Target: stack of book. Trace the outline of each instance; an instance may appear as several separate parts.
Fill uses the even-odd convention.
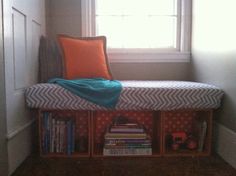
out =
[[[63,118],[54,117],[52,113],[46,112],[43,113],[42,128],[42,150],[43,154],[54,153],[60,153],[67,154],[69,155],[73,153],[75,149],[75,124],[73,118],[67,118],[61,119]]]
[[[104,146],[103,151],[103,155],[108,156],[121,156],[142,155],[151,155],[152,153],[151,141],[150,138],[145,131],[144,127],[141,125],[137,123],[125,123],[121,124],[114,124],[109,127],[108,128],[104,138],[105,138]]]

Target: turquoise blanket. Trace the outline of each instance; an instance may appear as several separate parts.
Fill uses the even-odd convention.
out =
[[[55,83],[59,85],[80,97],[99,105],[103,106],[107,108],[115,108],[116,105],[119,99],[120,94],[122,89],[121,83],[119,81],[115,80],[108,80],[100,78],[90,79],[67,80],[59,78],[55,78],[48,81],[50,83]]]

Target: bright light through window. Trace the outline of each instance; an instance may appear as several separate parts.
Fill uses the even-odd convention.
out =
[[[177,0],[96,0],[95,7],[95,24],[96,22],[95,31],[96,35],[105,35],[107,38],[109,48],[162,48],[177,49],[179,44],[178,35],[180,25],[178,20],[179,14]]]
[[[107,37],[108,57],[111,62],[185,62],[190,60],[191,12],[191,6],[192,0],[81,0],[82,22],[81,28],[82,32],[82,35],[86,37],[103,35]]]

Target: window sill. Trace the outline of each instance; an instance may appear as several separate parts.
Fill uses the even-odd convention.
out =
[[[171,62],[176,63],[189,63],[190,61],[190,56],[191,56],[190,52],[173,52],[169,53],[165,52],[161,53],[126,53],[108,52],[108,56],[110,63],[167,63]]]

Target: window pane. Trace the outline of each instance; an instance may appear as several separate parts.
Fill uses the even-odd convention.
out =
[[[96,0],[96,15],[119,15],[123,14],[124,1],[126,0]]]
[[[174,17],[150,17],[148,21],[149,23],[149,30],[147,34],[148,39],[149,37],[150,47],[153,48],[157,48],[162,47],[160,48],[171,47],[176,47],[176,24],[176,18]]]
[[[146,34],[147,34],[149,29],[148,24],[148,17],[143,16],[145,17],[140,16],[139,18],[133,17],[124,17],[124,24],[123,28],[125,29],[124,36],[124,44],[123,44],[125,48],[147,48],[149,47],[148,42],[149,44]]]
[[[99,35],[103,35],[107,37],[107,46],[109,47],[118,48],[122,48],[123,40],[123,35],[124,31],[122,25],[123,27],[123,22],[122,17],[112,16],[101,16],[96,18],[96,34]]]
[[[96,31],[96,35],[103,35],[107,36],[108,42],[108,47],[113,48],[175,48],[176,46],[177,29],[176,2],[178,0],[97,0]]]
[[[177,13],[177,4],[176,6],[177,0],[148,0],[146,1],[148,4],[148,14],[153,15],[176,15]]]
[[[128,48],[156,48],[175,47],[176,29],[176,17],[141,17],[137,18],[133,17],[117,17],[111,16],[109,17],[97,17],[97,35],[103,35],[107,36],[108,40],[108,46],[114,48],[118,47],[119,48],[123,47]]]
[[[96,0],[96,15],[141,15],[139,14],[148,15],[176,15],[176,1],[178,0]]]
[[[141,15],[139,14],[148,15],[176,15],[176,4],[175,6],[176,0],[127,0],[124,6],[124,14],[129,15]]]

